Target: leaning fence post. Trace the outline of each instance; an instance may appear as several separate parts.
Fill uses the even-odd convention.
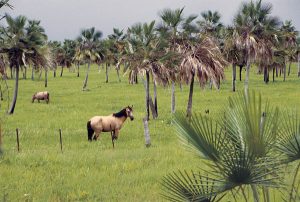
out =
[[[62,137],[62,131],[63,130],[59,129],[60,141],[60,145],[61,151],[63,154],[63,150]]]
[[[16,129],[17,143],[17,147],[18,153],[20,149],[19,148],[19,129],[17,127]]]
[[[144,128],[145,143],[146,148],[147,147],[150,147],[151,145],[150,135],[149,130],[147,116],[143,118]]]

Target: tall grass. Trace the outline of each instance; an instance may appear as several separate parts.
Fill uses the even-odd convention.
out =
[[[89,91],[81,91],[84,76],[77,78],[75,73],[65,71],[63,77],[54,78],[49,73],[48,88],[45,89],[43,80],[21,80],[18,98],[15,113],[11,116],[4,115],[2,127],[3,154],[0,158],[0,200],[4,199],[10,201],[154,201],[161,201],[161,180],[167,173],[181,169],[190,169],[203,166],[199,160],[181,147],[171,124],[171,93],[170,88],[158,87],[158,107],[159,119],[149,121],[152,147],[148,148],[144,146],[143,124],[142,119],[145,115],[144,87],[141,80],[137,86],[128,84],[126,75],[122,79],[122,83],[118,82],[116,72],[112,69],[109,73],[109,83],[105,83],[105,73],[103,69],[99,74],[96,66],[92,66],[90,73],[88,84]],[[254,89],[262,94],[264,98],[268,98],[273,105],[289,108],[300,106],[300,80],[296,74],[296,65],[293,65],[291,74],[284,83],[282,78],[277,78],[276,82],[271,82],[267,85],[263,83],[263,75],[257,75],[254,68],[250,76],[250,90]],[[122,129],[114,150],[112,146],[109,133],[102,133],[99,141],[91,143],[87,141],[86,123],[89,118],[95,115],[106,115],[118,111],[128,105],[133,105],[135,118],[132,122],[128,120]],[[231,72],[228,68],[226,72],[226,79],[221,85],[221,90],[200,89],[196,82],[193,103],[193,111],[204,113],[208,108],[211,116],[220,116],[220,112],[227,102],[228,96],[232,95],[231,88]],[[182,92],[177,85],[176,90],[176,110],[186,110],[189,86],[183,86]],[[50,92],[50,103],[31,103],[31,98],[35,91],[46,90]],[[16,147],[16,127],[20,132],[20,152],[18,153]],[[63,154],[60,150],[58,129],[62,129],[63,143]],[[237,81],[237,91],[243,91],[243,82]],[[11,94],[13,89],[13,81],[9,80]],[[81,75],[84,75],[85,68],[81,67]]]

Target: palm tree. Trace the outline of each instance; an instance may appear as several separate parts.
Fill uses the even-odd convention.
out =
[[[108,74],[110,66],[115,64],[117,63],[115,55],[114,44],[113,40],[109,39],[108,39],[101,41],[101,50],[103,57],[103,61],[105,64],[105,68],[106,78],[105,82],[108,83],[109,79],[109,75]]]
[[[9,114],[13,114],[17,99],[18,92],[19,72],[19,68],[23,65],[25,65],[25,51],[26,49],[24,48],[23,41],[25,42],[26,35],[25,30],[26,21],[27,19],[23,16],[19,16],[15,19],[7,15],[6,19],[8,26],[8,31],[10,35],[11,33],[11,41],[10,41],[6,50],[6,53],[8,53],[9,61],[11,69],[14,67],[16,70],[15,75],[16,73],[15,82],[15,86],[13,99],[11,103],[10,107],[8,111]]]
[[[239,49],[245,53],[246,67],[245,90],[248,91],[249,82],[250,66],[253,61],[259,58],[261,61],[267,57],[268,63],[272,61],[270,53],[273,46],[270,46],[275,37],[275,32],[279,25],[279,20],[275,17],[270,16],[272,8],[271,4],[262,4],[262,0],[258,0],[256,3],[252,1],[247,3],[243,3],[238,13],[234,19],[234,26],[237,33],[236,38],[236,44]]]
[[[224,118],[215,121],[207,116],[197,115],[192,116],[190,120],[185,118],[184,114],[175,114],[174,124],[183,143],[188,149],[194,152],[200,158],[206,160],[201,163],[207,163],[209,169],[202,169],[198,172],[193,170],[191,173],[181,171],[170,174],[163,178],[165,197],[174,201],[184,200],[193,201],[219,201],[225,195],[234,192],[238,192],[247,202],[246,190],[252,191],[254,201],[259,201],[259,197],[258,186],[265,188],[270,187],[277,187],[276,180],[279,180],[278,171],[282,163],[281,158],[273,154],[276,150],[276,137],[278,134],[279,112],[277,108],[272,110],[267,103],[263,108],[260,95],[258,98],[254,93],[246,95],[246,93],[229,99],[229,103],[224,112]]]
[[[164,9],[159,15],[168,31],[171,33],[167,35],[169,38],[168,43],[169,41],[169,50],[173,52],[177,52],[176,51],[178,36],[178,30],[184,20],[183,16],[183,12],[184,8],[180,8],[182,9],[177,9],[173,10],[169,9]],[[174,113],[175,113],[175,80],[172,80],[172,86],[171,105],[171,112]]]
[[[290,74],[290,70],[292,61],[295,60],[296,60],[297,46],[297,37],[298,33],[293,25],[291,21],[285,21],[282,25],[280,29],[280,38],[282,38],[282,44],[281,42],[282,48],[283,49],[286,55],[284,71],[284,82],[286,79],[286,66],[288,62],[289,64],[288,73],[288,77]]]
[[[60,54],[58,54],[62,52],[62,47],[61,42],[57,41],[51,41],[48,43],[51,49],[53,61],[52,59],[53,66],[52,69],[53,67],[53,76],[56,77],[56,73],[57,67],[60,63]],[[33,79],[33,71],[32,73],[32,81]],[[31,70],[34,71],[34,68]]]
[[[100,58],[100,55],[95,51],[96,44],[102,36],[102,32],[100,31],[95,30],[95,28],[93,27],[91,28],[82,30],[78,40],[80,43],[80,50],[79,48],[80,53],[78,54],[81,54],[84,60],[86,60],[88,64],[88,66],[85,79],[83,85],[83,90],[86,90],[88,80],[88,76],[90,68],[91,63],[97,59],[98,58]]]
[[[0,0],[0,8],[5,7],[10,7],[8,8],[13,9],[13,6],[7,2],[9,2],[9,0]],[[0,22],[4,17],[5,19],[5,15],[0,15]]]
[[[43,38],[47,39],[47,36],[46,36],[44,28],[40,25],[40,21],[38,20],[28,20],[28,26],[26,28],[27,34],[34,33],[39,33],[43,36],[40,37],[45,37]],[[24,78],[26,79],[27,68],[25,66],[24,71],[25,71],[24,74]]]
[[[127,32],[126,45],[124,48],[125,55],[124,55],[122,60],[127,64],[125,67],[126,72],[129,72],[129,82],[133,83],[137,81],[136,77],[139,74],[146,76],[146,81],[144,83],[146,98],[145,96],[147,114],[146,115],[146,120],[149,120],[150,110],[151,109],[154,120],[158,116],[157,109],[157,97],[156,88],[157,84],[167,85],[169,78],[169,70],[166,66],[165,60],[171,61],[171,57],[166,51],[165,44],[157,34],[155,27],[155,21],[151,21],[153,22],[143,24],[139,23],[129,28]],[[150,78],[152,77],[154,88],[154,104],[150,95]]]
[[[284,50],[280,50],[280,49],[278,50],[274,49],[273,58],[272,62],[270,66],[273,68],[273,74],[272,79],[274,83],[275,81],[275,72],[277,77],[278,75],[278,68],[281,71],[285,70],[284,69],[286,54]]]
[[[124,51],[125,44],[124,40],[126,37],[126,35],[124,35],[123,30],[120,30],[116,28],[113,28],[113,34],[109,35],[108,38],[113,41],[113,51],[115,58],[117,62],[116,65],[116,69],[119,82],[121,82],[119,74],[120,67],[122,55],[124,55]]]
[[[0,61],[0,66],[2,78],[6,79],[5,66],[2,54],[1,56]],[[0,8],[4,7],[5,6],[6,6],[12,9],[13,8],[9,3],[8,4],[9,0],[1,0],[0,3]],[[2,143],[2,133],[1,122],[0,124],[0,156],[2,153],[2,147],[1,149]],[[4,29],[1,25],[0,29],[1,29],[0,35],[1,43],[0,41],[1,47],[2,47],[4,43],[3,39],[6,37],[3,38],[2,33],[3,35],[2,30],[4,30]],[[6,16],[0,16],[0,21]],[[1,101],[2,99],[2,88],[1,90]],[[1,53],[2,51],[2,50],[0,51]]]
[[[239,51],[236,46],[235,44],[233,34],[234,36],[234,29],[231,27],[227,27],[229,28],[226,28],[224,40],[223,53],[225,57],[232,65],[232,91],[235,92],[236,88],[235,83],[236,85],[236,67],[238,62],[239,56]]]
[[[216,39],[220,39],[220,31],[223,27],[223,25],[220,21],[221,17],[220,13],[217,11],[211,12],[213,11],[209,10],[201,13],[202,20],[197,21],[198,26],[199,24],[200,30],[201,32],[215,37]]]
[[[66,39],[65,39],[61,48],[59,47],[56,54],[57,54],[56,58],[58,62],[58,63],[61,67],[61,71],[60,76],[61,78],[63,74],[63,72],[64,67],[70,68],[72,65],[73,60],[75,56],[75,54],[76,42],[72,40]]]
[[[26,66],[26,61],[31,61],[37,66],[43,67],[47,67],[50,63],[49,53],[47,43],[47,38],[44,33],[43,33],[38,30],[30,30],[26,25],[27,19],[23,16],[19,16],[15,18],[15,19],[8,15],[6,15],[6,19],[8,26],[7,32],[9,40],[6,45],[3,49],[3,52],[7,53],[9,59],[10,67],[14,67],[16,71],[14,94],[8,113],[13,114],[16,104],[18,92],[19,71],[22,66]]]
[[[185,47],[189,47],[179,52],[183,55],[183,59],[179,68],[180,79],[190,84],[189,97],[187,107],[187,117],[191,117],[192,113],[192,99],[193,95],[194,79],[196,75],[200,84],[200,86],[204,86],[209,79],[214,83],[217,88],[219,88],[221,79],[225,78],[224,77],[224,68],[226,67],[227,63],[218,47],[216,43],[212,38],[208,36],[204,36],[204,37],[200,39],[197,43],[185,45]]]

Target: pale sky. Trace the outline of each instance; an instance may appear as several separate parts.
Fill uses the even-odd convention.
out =
[[[75,39],[79,34],[81,29],[85,28],[89,28],[93,26],[98,30],[102,31],[105,37],[112,33],[113,26],[114,27],[126,30],[130,26],[138,22],[149,22],[153,20],[159,21],[158,13],[165,8],[171,8],[173,9],[185,7],[184,12],[185,16],[192,14],[199,14],[203,11],[209,10],[218,11],[221,15],[221,21],[226,25],[231,24],[234,16],[237,12],[241,4],[242,0],[146,0],[148,1],[140,0],[10,0],[10,3],[14,6],[14,10],[5,9],[11,16],[24,15],[30,19],[41,20],[41,24],[45,29],[50,41],[53,40]],[[263,0],[273,5],[273,10],[272,15],[278,16],[282,20],[291,20],[296,28],[300,31],[300,0]]]

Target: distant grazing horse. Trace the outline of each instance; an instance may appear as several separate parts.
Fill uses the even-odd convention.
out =
[[[50,92],[45,91],[43,92],[39,92],[35,93],[32,97],[32,104],[36,98],[37,99],[39,103],[40,101],[41,100],[45,100],[48,105],[49,101],[49,98],[50,100],[49,93]]]
[[[119,112],[118,113],[114,113],[108,116],[95,116],[90,119],[87,123],[88,139],[89,141],[96,140],[97,140],[100,135],[101,132],[112,132],[112,142],[114,146],[114,140],[118,138],[119,132],[122,127],[123,124],[126,120],[128,116],[131,120],[134,120],[133,111],[133,106],[127,106]]]

